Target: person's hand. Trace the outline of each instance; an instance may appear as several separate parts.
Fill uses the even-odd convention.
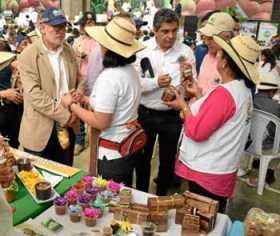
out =
[[[10,185],[15,178],[15,174],[12,168],[10,167],[0,167],[0,185],[1,183],[2,187],[6,187]]]
[[[160,75],[158,78],[158,84],[160,88],[167,87],[170,85],[171,81],[171,76],[170,78],[169,74],[163,74],[165,75]]]
[[[21,104],[23,101],[23,97],[21,93],[20,94],[20,89],[16,88],[11,88],[9,89],[5,89],[7,90],[2,91],[2,97],[3,97],[8,100],[16,104]]]
[[[83,95],[80,91],[76,90],[75,91],[74,89],[70,91],[70,93],[74,101],[78,103],[84,103],[82,102],[83,100]]]
[[[179,111],[183,109],[183,108],[188,105],[187,104],[182,96],[175,90],[174,91],[174,92],[176,96],[176,98],[174,100],[167,102],[164,103],[169,107],[170,107],[175,110]]]
[[[190,94],[192,96],[197,97],[195,98],[200,98],[202,95],[202,91],[200,87],[199,87],[197,82],[195,81],[186,80],[183,82],[183,86],[186,92]]]
[[[69,93],[65,94],[63,97],[62,95],[61,102],[62,106],[66,108],[68,108],[71,104],[72,102],[73,104],[74,100],[71,94],[72,93]]]

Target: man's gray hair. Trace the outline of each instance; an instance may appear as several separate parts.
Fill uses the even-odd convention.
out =
[[[179,26],[179,19],[177,15],[173,10],[165,8],[158,10],[154,17],[153,24],[154,30],[157,31],[158,31],[162,23],[169,23],[176,22]]]

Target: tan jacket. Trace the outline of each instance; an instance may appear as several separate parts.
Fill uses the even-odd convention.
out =
[[[24,95],[24,109],[19,136],[19,140],[23,147],[35,151],[42,151],[46,146],[50,137],[55,121],[59,122],[62,126],[66,125],[71,115],[69,111],[61,105],[55,105],[56,89],[55,77],[46,51],[43,46],[42,39],[39,39],[27,48],[24,51],[19,57],[18,62],[18,68],[23,85]],[[65,43],[63,45],[62,57],[65,64],[66,70],[69,80],[69,89],[78,88],[83,90],[84,84],[82,80],[74,53],[70,46]],[[77,122],[77,129],[79,124]]]

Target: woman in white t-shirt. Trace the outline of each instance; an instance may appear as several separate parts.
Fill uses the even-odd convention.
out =
[[[258,67],[258,72],[261,74],[268,75],[266,74],[271,74],[275,77],[277,77],[279,78],[280,76],[278,72],[277,67],[276,58],[272,51],[269,49],[263,49],[261,52],[261,60]]]
[[[86,29],[88,34],[100,44],[103,57],[103,63],[104,69],[98,77],[95,83],[90,97],[88,102],[94,111],[92,112],[84,109],[77,104],[75,96],[69,94],[64,96],[61,103],[82,120],[94,128],[101,131],[100,138],[109,140],[113,143],[119,143],[127,137],[130,130],[127,128],[127,124],[137,120],[138,115],[137,111],[140,102],[141,88],[137,72],[132,64],[136,59],[135,53],[143,49],[143,45],[135,39],[136,29],[134,25],[126,19],[120,17],[116,17],[105,27],[90,27]],[[105,178],[125,183],[127,186],[131,186],[132,180],[132,173],[137,161],[136,154],[130,156],[124,157],[116,150],[99,145],[97,154],[98,162],[98,174]]]

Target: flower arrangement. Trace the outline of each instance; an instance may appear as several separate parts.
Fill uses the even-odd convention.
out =
[[[102,189],[106,189],[107,187],[108,181],[102,178],[103,177],[99,177],[95,179],[95,186],[101,188]]]

